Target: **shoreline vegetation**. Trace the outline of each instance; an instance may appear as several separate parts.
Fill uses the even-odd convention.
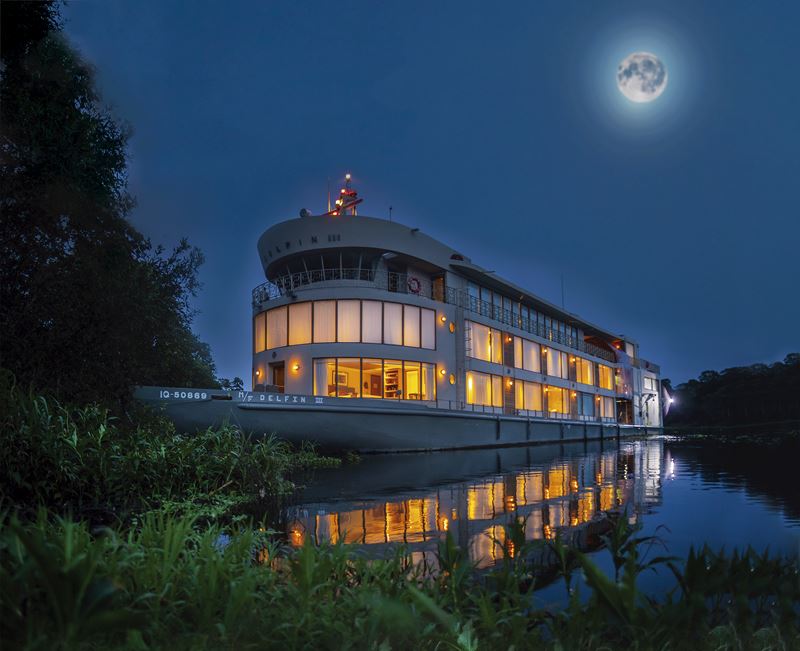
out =
[[[138,412],[130,423],[95,405],[77,408],[19,389],[8,372],[0,375],[2,426],[0,437],[0,638],[18,649],[217,649],[221,648],[396,649],[800,649],[800,579],[797,560],[747,550],[717,553],[707,548],[692,551],[686,560],[649,554],[657,540],[639,535],[622,512],[611,514],[600,554],[610,553],[615,573],[608,577],[592,559],[560,541],[526,541],[522,523],[508,519],[502,560],[494,569],[478,571],[449,535],[440,540],[433,562],[414,565],[401,546],[373,559],[345,544],[291,548],[281,533],[236,512],[251,499],[279,501],[292,493],[294,473],[341,463],[308,447],[296,450],[271,437],[255,442],[231,427],[182,436],[161,419]],[[535,597],[545,556],[570,596],[562,608],[544,605]],[[675,587],[669,594],[650,596],[637,589],[637,576],[654,569],[675,576]]]

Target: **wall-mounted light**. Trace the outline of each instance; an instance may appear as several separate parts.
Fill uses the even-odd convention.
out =
[[[513,386],[514,383],[512,379],[509,379],[508,381],[508,385],[509,387]]]
[[[508,343],[510,343],[512,341],[512,337],[511,336],[507,336],[506,341]]]
[[[456,383],[456,378],[454,374],[450,374],[449,378],[449,382],[452,386],[453,385]]]
[[[447,321],[447,316],[443,314],[440,316],[440,320],[443,324],[444,323]]]
[[[441,376],[445,376],[446,374],[446,369],[442,368],[441,370],[440,368],[440,374]]]
[[[296,372],[299,371],[300,367],[300,364],[298,363],[294,363],[292,366],[292,370]]]
[[[572,392],[572,397],[575,398],[577,397],[577,393],[576,392]]]
[[[260,370],[256,370],[255,373],[256,377],[259,377],[261,373],[261,371]]]
[[[454,333],[456,328],[454,321],[449,324],[449,331],[452,333]]]

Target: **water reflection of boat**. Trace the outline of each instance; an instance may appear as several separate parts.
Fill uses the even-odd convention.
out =
[[[509,551],[505,528],[514,519],[524,525],[526,540],[549,540],[560,534],[571,539],[578,548],[590,550],[598,546],[605,514],[626,505],[629,517],[635,519],[652,504],[659,502],[663,445],[659,439],[603,446],[599,443],[503,450],[465,451],[444,455],[410,455],[370,458],[355,466],[321,475],[302,497],[303,502],[287,510],[287,533],[290,544],[299,545],[308,539],[317,544],[343,542],[360,545],[376,556],[398,544],[406,545],[413,562],[433,562],[436,543],[449,531],[457,543],[468,550],[470,559],[480,567],[490,566]]]

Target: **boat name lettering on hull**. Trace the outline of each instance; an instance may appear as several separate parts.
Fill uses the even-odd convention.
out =
[[[240,391],[238,395],[239,399],[243,402],[256,402],[286,404],[314,404],[318,405],[323,404],[323,398],[319,397],[314,397],[312,402],[309,396],[288,394],[254,393],[250,392]]]
[[[187,391],[179,391],[159,390],[159,397],[163,399],[165,398],[195,400],[206,400],[208,396],[207,392]]]

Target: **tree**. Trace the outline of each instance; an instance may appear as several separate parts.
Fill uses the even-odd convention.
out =
[[[124,402],[134,384],[167,384],[177,386],[216,386],[210,351],[190,330],[194,315],[189,301],[198,289],[197,271],[204,257],[184,240],[169,254],[154,246],[126,220],[135,203],[127,191],[126,149],[129,133],[100,103],[91,70],[61,34],[58,7],[51,2],[3,2],[0,86],[3,119],[0,128],[0,176],[2,220],[0,230],[0,362],[22,382],[79,401]]]

